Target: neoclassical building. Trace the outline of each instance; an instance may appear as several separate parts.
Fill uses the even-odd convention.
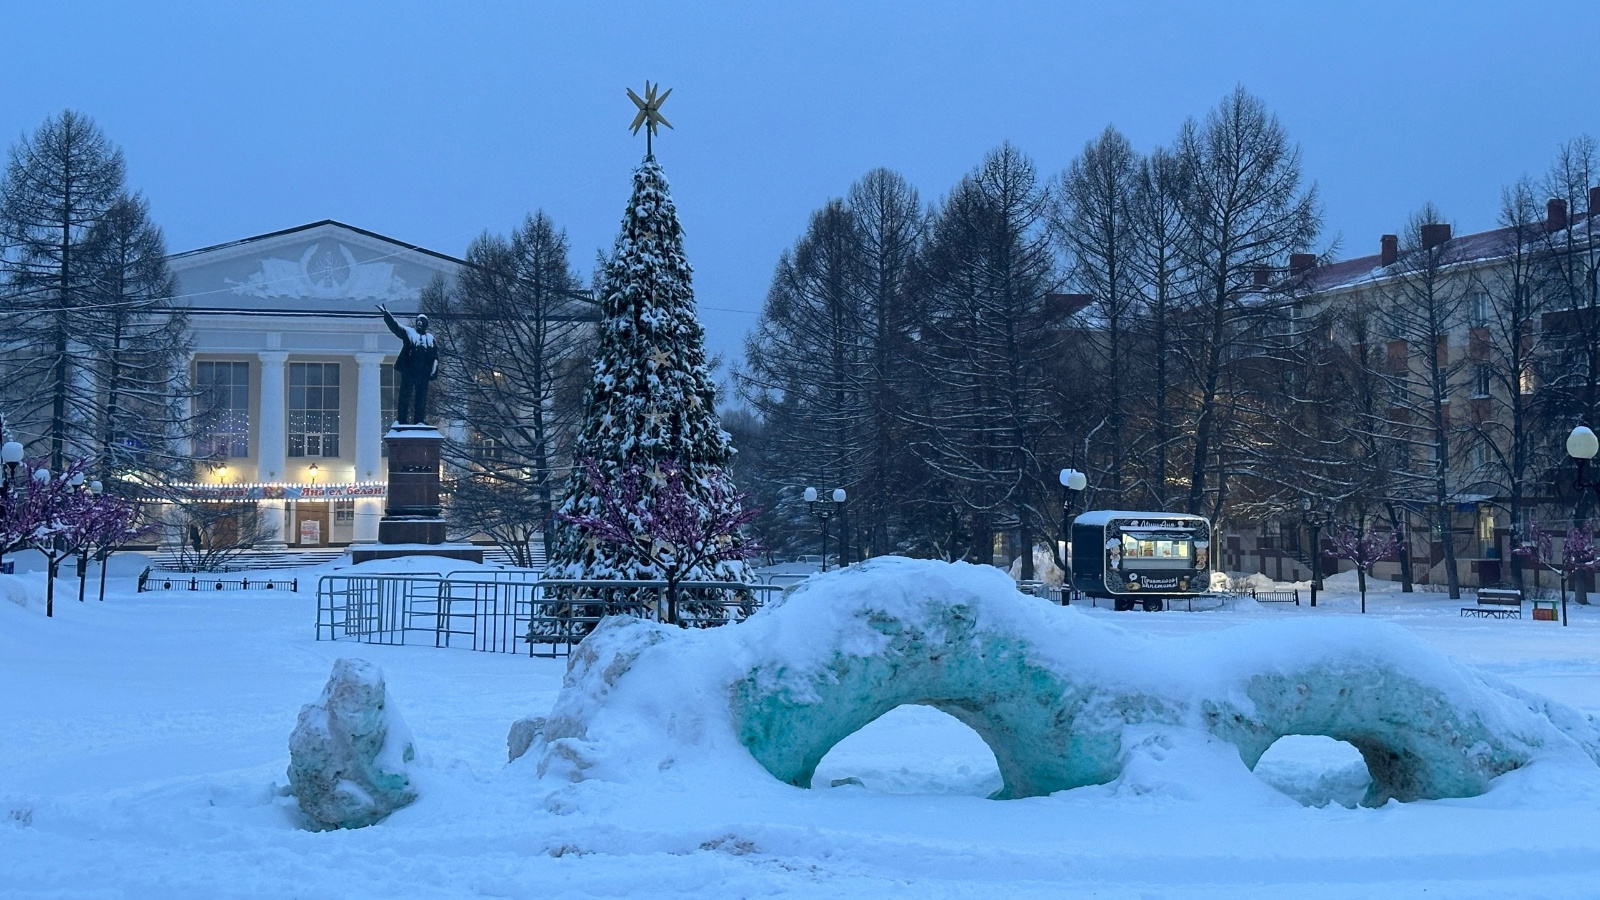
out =
[[[454,281],[464,261],[339,222],[327,220],[173,255],[168,262],[178,282],[177,302],[189,308],[193,351],[190,375],[215,424],[197,439],[196,454],[215,461],[196,483],[181,486],[195,496],[261,502],[272,545],[318,546],[376,540],[387,474],[381,437],[394,417],[393,363],[400,342],[386,329],[377,306],[383,303],[398,316],[415,315],[421,289],[435,278]]]

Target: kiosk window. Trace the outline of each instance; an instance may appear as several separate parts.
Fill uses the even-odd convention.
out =
[[[1124,534],[1123,539],[1123,553],[1125,557],[1138,559],[1187,560],[1191,558],[1191,542],[1188,538],[1164,536],[1138,535]]]

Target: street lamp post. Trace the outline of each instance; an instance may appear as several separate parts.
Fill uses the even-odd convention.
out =
[[[79,579],[79,595],[78,599],[80,603],[85,600],[89,551],[88,543],[82,543],[79,549],[79,558],[77,563]],[[79,472],[74,474],[69,482],[71,486],[81,492],[90,490],[83,473]]]
[[[1303,498],[1300,503],[1303,521],[1311,530],[1311,547],[1308,554],[1311,571],[1310,606],[1314,608],[1317,606],[1317,595],[1322,586],[1322,579],[1320,561],[1320,540],[1322,528],[1328,523],[1329,519],[1325,512],[1309,498]]]
[[[1059,480],[1063,488],[1061,539],[1061,554],[1064,564],[1064,590],[1069,598],[1072,587],[1072,565],[1069,550],[1072,541],[1071,528],[1077,496],[1086,488],[1087,479],[1085,474],[1074,469],[1067,468],[1060,470]]]
[[[1600,451],[1600,438],[1587,426],[1579,425],[1573,429],[1567,438],[1565,448],[1569,456],[1577,463],[1577,476],[1573,487],[1580,493],[1574,508],[1573,527],[1581,523],[1580,513],[1582,501],[1582,492],[1586,489],[1593,489],[1600,503],[1600,481],[1591,481],[1586,478],[1586,471],[1589,463]],[[1571,585],[1580,602],[1587,602],[1586,586],[1581,573],[1569,573],[1565,547],[1563,553],[1563,564],[1564,582]],[[1564,584],[1562,591],[1562,620],[1566,624],[1566,588]]]
[[[3,463],[3,481],[0,481],[0,512],[9,514],[11,510],[10,505],[13,501],[13,488],[17,467],[22,461],[24,454],[23,444],[13,440],[0,445],[0,463]],[[0,429],[3,429],[3,421],[0,421]]]
[[[832,492],[831,500],[819,500],[817,490],[813,487],[807,487],[803,493],[810,514],[821,522],[822,554],[822,571],[826,572],[827,562],[828,528],[829,522],[834,516],[842,513],[846,499],[846,491],[842,488],[837,488]]]
[[[111,549],[109,545],[103,544],[97,550],[100,566],[98,600],[103,602],[104,598],[106,578],[106,569]],[[104,488],[103,482],[97,479],[90,482],[89,489],[94,496],[98,498],[103,494]]]

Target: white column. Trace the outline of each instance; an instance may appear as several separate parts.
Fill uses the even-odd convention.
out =
[[[257,447],[258,481],[263,483],[285,480],[287,464],[286,391],[285,382],[287,351],[259,351],[260,368],[259,421],[257,429]],[[261,505],[268,548],[285,546],[285,506],[282,500],[266,500]]]
[[[381,445],[382,417],[381,366],[386,354],[379,352],[355,353],[358,369],[355,427],[355,477],[357,481],[374,481],[382,478]],[[374,543],[378,537],[378,523],[382,513],[383,501],[377,498],[357,498],[354,503],[354,517],[352,539],[353,543]]]

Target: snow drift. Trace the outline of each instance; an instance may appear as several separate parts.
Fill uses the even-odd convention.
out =
[[[388,696],[381,670],[364,659],[338,659],[317,703],[304,705],[290,740],[289,783],[302,811],[319,828],[359,828],[375,823],[416,799],[407,770],[415,755],[410,732]]]
[[[666,777],[689,781],[771,777],[805,788],[829,748],[886,712],[905,703],[933,706],[964,722],[988,742],[1005,781],[1000,798],[1028,797],[1117,780],[1154,729],[1188,744],[1226,742],[1249,767],[1282,735],[1324,735],[1358,748],[1373,778],[1364,803],[1476,796],[1497,776],[1545,758],[1594,767],[1600,760],[1600,730],[1583,714],[1460,666],[1396,626],[1348,618],[1270,622],[1180,639],[1136,635],[1079,611],[1020,594],[1004,573],[988,567],[886,558],[811,579],[741,625],[693,632],[622,617],[606,620],[575,652],[560,695],[529,752],[546,778],[613,781]]]

